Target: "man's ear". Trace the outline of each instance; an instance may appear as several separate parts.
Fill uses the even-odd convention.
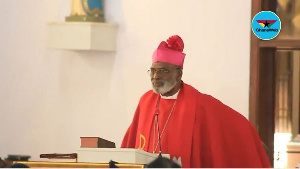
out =
[[[178,80],[181,80],[183,73],[182,69],[179,69],[178,72]]]

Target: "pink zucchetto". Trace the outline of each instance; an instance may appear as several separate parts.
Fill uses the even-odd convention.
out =
[[[152,63],[159,62],[164,62],[179,66],[183,69],[183,65],[185,56],[185,54],[181,52],[183,52],[184,46],[183,40],[177,35],[173,35],[175,36],[171,36],[167,41],[168,42],[162,41],[160,44],[153,54],[152,59]]]

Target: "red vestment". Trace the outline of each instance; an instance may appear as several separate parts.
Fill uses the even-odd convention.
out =
[[[181,157],[182,167],[186,168],[193,167],[198,168],[202,167],[209,168],[231,168],[235,167],[242,168],[254,168],[271,167],[267,156],[257,132],[251,123],[243,116],[237,112],[211,96],[203,94],[192,87],[183,83],[176,101],[161,98],[159,102],[159,132],[161,133],[165,127],[164,132],[161,137],[161,147],[162,153],[170,154],[171,159]],[[124,137],[121,148],[141,148],[145,151],[152,152],[157,143],[157,132],[155,128],[155,110],[157,102],[160,96],[151,90],[144,94],[141,98],[135,113],[133,120]],[[174,104],[174,110],[170,115],[170,111]],[[167,118],[171,115],[168,122],[166,125]],[[159,148],[155,149],[157,153]]]

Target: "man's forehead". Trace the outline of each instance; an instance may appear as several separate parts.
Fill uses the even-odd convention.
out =
[[[153,65],[150,67],[155,68],[168,68],[176,66],[174,65],[169,63],[161,62],[156,62],[151,64]]]

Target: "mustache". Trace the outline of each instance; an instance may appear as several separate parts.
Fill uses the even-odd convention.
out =
[[[161,80],[155,79],[151,79],[152,84],[153,83],[158,83],[156,82],[163,83],[167,81],[165,80]]]

